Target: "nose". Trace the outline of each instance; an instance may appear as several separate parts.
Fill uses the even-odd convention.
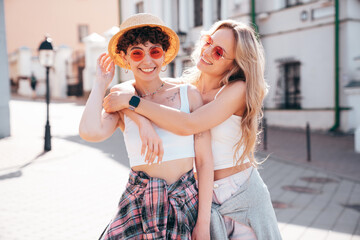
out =
[[[211,45],[209,46],[205,49],[203,51],[203,55],[212,56],[211,51],[212,53],[212,46]]]
[[[143,60],[143,63],[149,63],[153,60],[152,59],[149,53],[146,53]]]

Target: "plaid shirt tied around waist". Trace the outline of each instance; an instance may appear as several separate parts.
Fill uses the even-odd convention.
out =
[[[193,170],[191,170],[180,177],[175,183],[168,185],[164,179],[149,177],[145,172],[138,172],[131,170],[128,183],[119,203],[119,208],[118,212],[107,228],[103,239],[107,240],[124,239],[191,239],[191,233],[196,224],[198,204],[198,191],[195,180]]]

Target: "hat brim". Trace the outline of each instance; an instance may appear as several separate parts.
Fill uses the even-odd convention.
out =
[[[165,26],[154,24],[140,24],[138,25],[129,27],[121,30],[111,38],[111,39],[108,46],[108,51],[110,56],[116,65],[120,66],[122,68],[126,69],[130,69],[130,65],[126,64],[123,58],[120,54],[116,53],[117,47],[118,42],[120,37],[126,32],[132,29],[134,29],[146,26],[153,27],[158,27],[162,29],[169,37],[169,41],[170,45],[168,49],[165,53],[165,57],[163,65],[164,66],[170,63],[176,56],[179,50],[180,44],[180,42],[178,37],[176,33],[171,29]]]

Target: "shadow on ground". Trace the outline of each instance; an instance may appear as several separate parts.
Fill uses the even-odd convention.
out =
[[[102,142],[88,142],[82,139],[79,135],[69,136],[68,136],[64,138],[60,138],[62,139],[80,144],[93,148],[100,150],[112,159],[128,168],[130,168],[129,162],[125,145],[122,133],[120,130],[116,130],[114,134],[109,138]]]
[[[23,169],[32,164],[38,159],[43,156],[48,152],[44,151],[36,156],[32,159],[26,163],[20,166],[14,167],[5,168],[1,169],[0,170],[1,171],[11,170],[11,171],[4,174],[0,175],[0,181],[3,180],[14,178],[17,178],[22,176],[22,169]]]

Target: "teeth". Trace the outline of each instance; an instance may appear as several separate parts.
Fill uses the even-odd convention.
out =
[[[208,64],[212,64],[213,63],[209,62],[202,57],[202,60]]]
[[[145,72],[150,72],[154,70],[156,68],[145,68],[147,69],[143,68],[141,70]]]

